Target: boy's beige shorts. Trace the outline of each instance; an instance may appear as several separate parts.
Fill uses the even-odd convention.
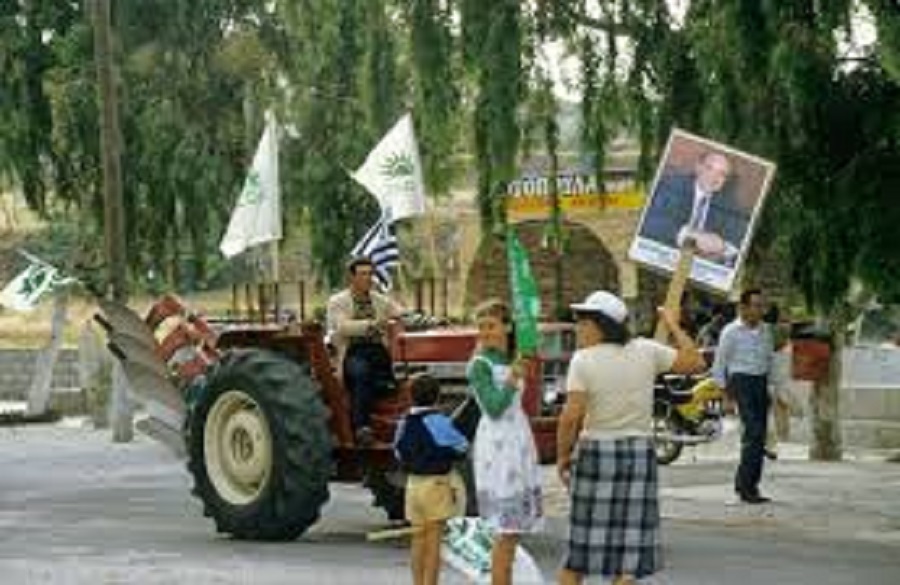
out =
[[[461,476],[455,470],[445,475],[426,476],[410,475],[407,480],[405,507],[406,517],[411,524],[420,524],[430,522],[443,521],[453,517],[464,515],[466,507],[466,499],[465,486]]]

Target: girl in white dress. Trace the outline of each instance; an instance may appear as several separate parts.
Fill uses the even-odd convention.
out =
[[[492,585],[511,584],[513,563],[519,535],[539,529],[542,516],[542,496],[537,452],[528,419],[521,405],[521,374],[510,358],[514,350],[514,336],[508,307],[500,301],[488,301],[476,309],[478,332],[478,346],[467,368],[469,386],[482,412],[473,447],[473,458],[479,514],[494,530],[496,535],[492,550]]]

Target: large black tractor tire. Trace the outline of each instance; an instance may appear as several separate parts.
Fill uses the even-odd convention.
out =
[[[331,442],[327,424],[327,412],[306,368],[274,352],[252,349],[240,349],[227,352],[208,375],[205,386],[197,391],[186,426],[188,469],[194,480],[193,493],[203,502],[205,515],[212,517],[218,531],[239,539],[281,541],[296,539],[318,520],[321,508],[329,499],[328,482],[331,471]]]

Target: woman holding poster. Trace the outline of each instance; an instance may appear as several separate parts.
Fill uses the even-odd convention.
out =
[[[633,585],[635,580],[657,573],[662,567],[656,455],[651,430],[655,378],[664,372],[695,373],[705,368],[705,363],[691,338],[682,330],[676,313],[661,309],[660,316],[674,336],[678,349],[643,338],[632,339],[627,328],[628,309],[623,301],[608,291],[595,291],[582,303],[571,305],[576,317],[576,332],[579,348],[571,359],[567,381],[567,400],[559,422],[557,449],[557,466],[561,481],[569,488],[571,503],[567,549],[559,581],[563,585],[582,584],[585,575],[599,574],[613,581],[614,585]]]

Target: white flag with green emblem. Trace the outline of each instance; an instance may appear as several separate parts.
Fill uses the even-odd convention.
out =
[[[68,285],[76,281],[72,278],[64,277],[56,268],[48,264],[33,262],[25,270],[20,273],[0,291],[0,304],[16,311],[30,311],[34,309],[42,296],[58,287]]]
[[[282,232],[278,170],[278,155],[277,132],[274,116],[267,114],[266,126],[253,160],[252,166],[231,216],[227,230],[220,243],[220,249],[224,256],[229,257],[235,256],[250,247],[282,238]]]
[[[415,137],[411,115],[406,113],[382,139],[370,153],[361,167],[350,175],[377,198],[382,209],[383,215],[394,221],[411,216],[424,214],[425,208],[425,191],[420,158]]]

